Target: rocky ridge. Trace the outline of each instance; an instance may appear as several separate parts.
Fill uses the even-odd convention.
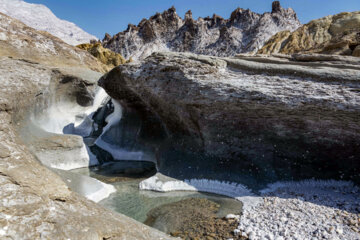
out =
[[[360,55],[360,12],[346,12],[328,16],[310,22],[302,26],[294,32],[287,31],[283,31],[276,34],[266,42],[264,46],[257,52],[260,54],[270,54],[279,53],[283,54],[304,53],[313,53],[334,54],[347,55],[359,57]]]
[[[24,1],[20,0],[0,0],[0,12],[10,16],[21,21],[27,25],[33,28],[41,31],[45,31],[61,39],[65,42],[71,45],[76,45],[90,42],[90,40],[97,39],[96,37],[86,32],[74,24],[74,23],[59,19],[52,13],[50,9],[45,6],[41,4],[36,4],[28,3]]]
[[[144,19],[137,25],[129,24],[126,30],[112,36],[106,34],[102,42],[103,46],[110,49],[115,52],[119,53],[126,58],[142,59],[149,55],[155,51],[191,52],[201,54],[220,56],[230,56],[244,52],[253,52],[261,48],[265,41],[277,32],[285,30],[293,31],[301,25],[295,13],[291,8],[287,9],[282,8],[279,2],[275,1],[272,6],[272,12],[267,12],[263,14],[255,13],[248,9],[239,8],[233,11],[229,19],[225,19],[215,14],[212,17],[200,18],[194,21],[191,10],[187,12],[184,19],[178,16],[174,7],[173,7],[162,13],[157,13],[148,19]]]

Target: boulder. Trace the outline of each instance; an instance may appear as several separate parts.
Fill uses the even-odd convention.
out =
[[[299,61],[300,57],[286,58],[242,56],[231,58],[222,58],[183,53],[155,53],[141,62],[119,66],[101,78],[99,83],[111,97],[119,101],[125,106],[135,108],[147,115],[155,116],[164,124],[172,145],[166,144],[158,155],[159,172],[178,178],[216,178],[222,180],[238,181],[242,174],[250,174],[259,181],[268,180],[310,178],[343,178],[359,181],[359,166],[360,123],[359,114],[360,108],[359,77],[360,71],[358,58],[333,57],[334,61],[323,61],[323,55],[314,55]]]

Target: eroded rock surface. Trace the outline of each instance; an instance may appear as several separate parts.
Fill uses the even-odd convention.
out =
[[[53,155],[63,155],[69,161],[81,157],[78,150],[84,146],[79,136],[64,136],[48,132],[31,124],[30,116],[36,110],[46,110],[47,105],[42,103],[52,102],[53,99],[68,103],[72,102],[79,107],[86,107],[93,100],[92,91],[95,87],[95,81],[101,74],[90,69],[103,71],[102,65],[87,52],[68,45],[56,38],[46,33],[41,33],[5,15],[0,14],[0,34],[1,38],[0,63],[0,239],[163,239],[170,238],[164,234],[122,215],[109,211],[98,205],[71,191],[60,177],[40,163],[39,159],[51,166],[51,156],[40,154],[53,151]],[[36,159],[33,153],[38,154]],[[30,126],[24,126],[25,122]]]
[[[188,152],[199,152],[207,157],[187,161],[186,157],[180,157],[180,161],[172,161],[170,156],[158,155],[160,170],[169,175],[181,172],[192,175],[184,177],[199,177],[203,165],[207,167],[208,176],[217,171],[216,177],[234,181],[241,173],[251,173],[261,179],[306,178],[312,177],[325,178],[346,178],[359,182],[359,167],[360,121],[359,117],[360,105],[359,81],[360,71],[358,58],[333,57],[333,61],[323,61],[326,57],[317,55],[271,58],[240,56],[232,58],[209,57],[187,53],[155,53],[141,62],[119,66],[100,79],[100,85],[104,87],[111,97],[137,109],[147,109],[162,120],[174,143],[175,148]],[[211,161],[212,157],[217,157],[217,161]]]
[[[248,9],[237,8],[232,13],[229,19],[225,19],[215,14],[211,17],[200,18],[196,20],[193,19],[191,11],[187,12],[184,19],[178,16],[174,7],[173,7],[162,13],[157,13],[148,19],[143,19],[137,26],[130,24],[126,30],[117,34],[112,37],[108,34],[103,39],[103,46],[119,53],[126,58],[142,59],[155,51],[191,52],[201,54],[220,56],[231,56],[237,53],[257,51],[264,43],[268,39],[277,32],[285,30],[293,31],[301,25],[295,13],[291,8],[287,9],[282,8],[276,0],[273,4],[272,12],[267,12],[263,14],[254,13]]]
[[[360,12],[345,12],[338,14],[329,16],[312,21],[302,26],[293,32],[287,31],[280,32],[276,34],[266,42],[264,46],[257,52],[260,54],[269,54],[280,53],[284,54],[301,53],[320,53],[359,56],[357,48],[360,44]]]

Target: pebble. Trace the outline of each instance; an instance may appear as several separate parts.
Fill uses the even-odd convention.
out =
[[[351,184],[347,186],[346,183],[331,181],[327,187],[323,182],[314,188],[315,184],[301,188],[299,186],[277,189],[263,196],[264,202],[260,204],[255,208],[245,209],[243,215],[241,216],[238,229],[241,229],[242,234],[249,236],[252,231],[255,235],[255,239],[280,240],[300,240],[307,239],[311,240],[328,239],[360,240],[359,232],[360,228],[359,216],[356,210],[359,204],[358,197],[358,189]]]

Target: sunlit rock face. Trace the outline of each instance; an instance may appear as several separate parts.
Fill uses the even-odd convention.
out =
[[[187,53],[155,53],[143,61],[117,67],[100,79],[99,83],[109,94],[112,98],[143,113],[159,118],[164,125],[168,134],[168,140],[161,144],[157,160],[160,173],[181,178],[216,178],[222,180],[243,181],[242,177],[252,175],[256,181],[265,180],[311,178],[342,178],[359,181],[359,141],[359,105],[358,78],[360,70],[356,59],[350,58],[333,57],[337,61],[323,62],[326,57],[320,55],[298,56],[291,58],[268,58],[240,56],[232,58],[221,58],[204,56]],[[315,70],[309,66],[318,66]]]
[[[283,54],[304,53],[318,53],[331,54],[348,55],[356,57],[359,56],[357,48],[360,44],[360,11],[355,12],[347,12],[326,16],[326,17],[314,20],[302,26],[293,32],[287,31],[280,32],[271,37],[258,52],[260,54],[274,54],[279,53]]]
[[[106,34],[102,42],[103,46],[119,53],[126,58],[142,59],[156,51],[165,51],[188,52],[218,56],[230,56],[240,53],[257,51],[264,43],[268,39],[277,32],[287,30],[292,31],[296,29],[301,25],[295,13],[291,8],[287,9],[282,8],[279,2],[275,1],[272,8],[272,12],[267,12],[263,14],[255,13],[248,9],[239,8],[233,11],[229,19],[225,19],[215,14],[211,17],[200,18],[196,20],[193,19],[191,11],[187,12],[184,19],[177,15],[175,8],[173,7],[162,13],[157,13],[148,19],[143,19],[137,26],[130,24],[126,30],[113,36]]]

